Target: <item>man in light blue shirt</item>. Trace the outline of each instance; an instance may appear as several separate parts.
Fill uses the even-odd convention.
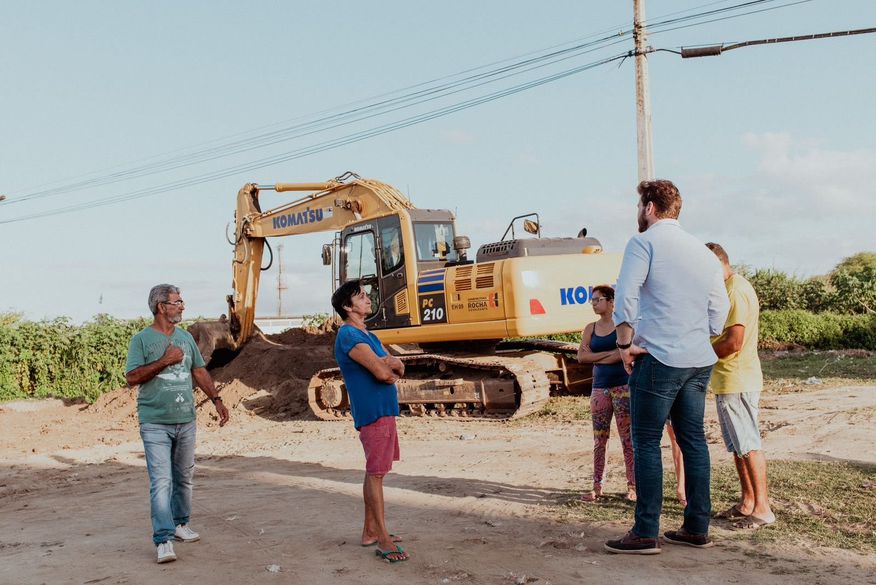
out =
[[[709,336],[721,334],[729,309],[721,265],[702,242],[682,230],[678,221],[682,203],[678,188],[670,181],[656,180],[639,183],[638,222],[639,233],[628,242],[616,288],[616,301],[613,320],[617,328],[617,346],[630,376],[632,431],[637,491],[635,523],[631,531],[619,539],[608,541],[604,547],[612,553],[655,554],[661,552],[658,537],[663,495],[662,491],[663,473],[660,445],[665,421],[670,418],[684,457],[686,505],[682,528],[664,533],[666,542],[702,548],[713,546],[708,534],[711,509],[710,494],[710,460],[703,427],[706,388],[717,357],[712,349]]]

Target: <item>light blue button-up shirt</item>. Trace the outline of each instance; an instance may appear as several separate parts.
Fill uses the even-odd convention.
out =
[[[718,359],[712,348],[709,336],[721,334],[729,309],[729,301],[724,283],[722,266],[716,256],[698,239],[682,230],[678,220],[663,219],[650,226],[646,231],[631,238],[626,247],[616,289],[615,311],[612,316],[615,326],[626,322],[635,328],[634,343],[642,347],[663,364],[673,367],[702,367],[714,364]]]

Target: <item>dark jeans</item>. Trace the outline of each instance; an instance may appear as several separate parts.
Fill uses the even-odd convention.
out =
[[[660,445],[666,420],[670,418],[684,458],[686,505],[683,526],[691,534],[708,534],[711,510],[710,491],[710,459],[703,426],[706,389],[713,366],[694,368],[675,368],[663,364],[650,355],[638,356],[630,378],[632,437],[634,451],[637,498],[633,531],[640,537],[655,538],[659,535],[659,523],[663,499],[663,469]]]

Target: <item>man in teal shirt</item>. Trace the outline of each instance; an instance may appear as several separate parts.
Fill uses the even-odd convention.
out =
[[[205,367],[204,361],[191,334],[176,326],[182,319],[184,303],[176,286],[161,283],[150,290],[148,304],[154,316],[153,324],[133,337],[129,346],[126,367],[126,378],[129,386],[138,386],[138,416],[150,483],[150,500],[153,541],[157,548],[157,561],[161,563],[177,560],[171,541],[195,542],[201,538],[189,525],[196,431],[193,389],[193,381],[204,391],[215,406],[221,427],[228,421],[229,415]]]

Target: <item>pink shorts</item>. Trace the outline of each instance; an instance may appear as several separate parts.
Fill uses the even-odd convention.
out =
[[[386,475],[392,468],[392,462],[400,460],[400,453],[395,416],[383,416],[372,423],[360,428],[360,439],[364,449],[366,460],[366,475]]]

